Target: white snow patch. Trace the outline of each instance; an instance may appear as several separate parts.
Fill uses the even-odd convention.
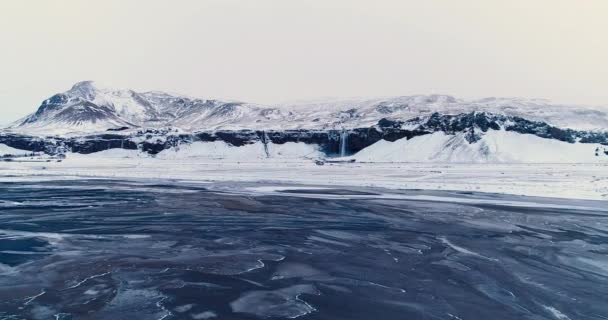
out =
[[[62,162],[37,163],[33,162],[4,162],[0,167],[0,181],[20,182],[31,181],[51,181],[59,179],[99,178],[142,179],[168,179],[181,182],[265,182],[269,184],[288,185],[289,189],[296,185],[306,185],[312,188],[344,186],[381,187],[392,189],[416,189],[466,191],[577,199],[608,200],[608,163],[561,164],[557,163],[548,164],[540,163],[526,164],[504,163],[330,163],[320,167],[308,159],[284,161],[272,161],[253,159],[241,162],[201,158],[173,159],[162,159],[149,157],[131,158],[98,158],[93,155],[78,157],[69,156]],[[271,192],[279,188],[257,190],[257,192]]]
[[[191,317],[196,320],[203,319],[209,319],[217,317],[217,315],[215,312],[211,311],[207,311],[200,313],[196,314],[192,314]]]
[[[0,156],[9,155],[24,155],[33,153],[31,151],[23,150],[15,148],[10,147],[4,144],[0,144]]]
[[[441,132],[415,137],[408,140],[404,138],[393,142],[382,140],[362,150],[352,157],[358,161],[365,162],[433,162],[456,163],[585,163],[608,162],[608,157],[602,154],[596,157],[595,152],[597,148],[604,149],[598,144],[569,143],[551,139],[547,139],[528,134],[522,134],[506,131],[490,130],[484,134],[480,140],[474,143],[469,143],[465,138],[464,134],[449,135]]]
[[[556,319],[561,320],[570,320],[571,318],[564,314],[562,312],[551,306],[543,306],[546,310],[550,312]]]

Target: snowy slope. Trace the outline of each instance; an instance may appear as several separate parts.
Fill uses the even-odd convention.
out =
[[[3,156],[8,155],[12,155],[14,156],[31,154],[32,152],[30,151],[13,148],[8,146],[4,144],[0,144],[0,157]]]
[[[25,132],[55,134],[61,134],[73,132],[93,132],[104,131],[108,128],[127,126],[133,125],[116,113],[110,98],[100,94],[91,82],[83,82],[75,85],[69,90],[64,93],[57,94],[43,101],[41,105],[36,112],[19,121],[11,126],[19,131]]]
[[[370,99],[326,100],[270,106],[233,101],[201,99],[155,91],[139,93],[132,90],[102,88],[89,80],[75,84],[70,90],[55,95],[44,101],[36,112],[12,125],[9,130],[16,132],[43,134],[85,133],[100,132],[111,128],[130,127],[176,127],[188,131],[235,129],[281,130],[292,129],[335,129],[373,126],[381,119],[405,120],[420,116],[427,116],[435,112],[451,115],[479,111],[503,115],[523,117],[530,120],[541,121],[558,127],[588,130],[606,130],[608,126],[608,110],[603,108],[577,107],[553,104],[543,100],[511,98],[492,98],[477,100],[463,100],[444,95],[421,95]]]
[[[265,107],[240,102],[199,99],[182,96],[173,95],[157,91],[140,93],[130,90],[104,88],[91,81],[86,81],[75,84],[70,90],[55,95],[43,102],[36,113],[18,121],[9,127],[11,131],[38,134],[60,134],[73,133],[78,134],[100,132],[114,128],[131,127],[149,127],[154,128],[172,126],[189,130],[209,129],[235,127],[242,127],[242,124],[253,123],[260,119],[271,119],[271,117],[264,118]]]
[[[404,138],[393,142],[382,140],[362,150],[352,157],[358,161],[363,162],[446,162],[469,163],[573,163],[608,162],[608,156],[603,153],[608,147],[596,144],[569,143],[551,139],[547,139],[532,135],[499,130],[490,130],[482,136],[480,140],[474,143],[469,143],[465,138],[465,133],[451,135],[441,132],[415,137],[409,140]],[[600,151],[596,157],[596,150]]]

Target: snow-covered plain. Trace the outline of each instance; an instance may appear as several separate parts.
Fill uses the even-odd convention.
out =
[[[608,200],[608,164],[550,164],[444,163],[330,163],[320,167],[309,160],[280,161],[256,159],[236,162],[228,159],[188,158],[174,159],[153,158],[130,151],[105,151],[103,155],[71,155],[62,162],[0,162],[0,181],[88,178],[161,179],[168,179],[203,183],[220,181],[282,183],[321,186],[358,186],[403,189],[447,190],[498,193],[547,197],[599,200]]]
[[[112,149],[86,155],[71,153],[61,162],[42,162],[22,161],[0,162],[0,180],[11,181],[18,179],[124,178],[129,179],[168,179],[201,182],[221,181],[279,183],[325,186],[354,186],[399,189],[449,190],[579,199],[608,200],[608,159],[605,155],[593,156],[595,146],[590,144],[575,144],[501,131],[490,131],[477,143],[469,144],[457,135],[446,135],[441,132],[393,142],[381,141],[350,157],[358,160],[353,163],[340,162],[318,165],[313,161],[324,157],[316,145],[300,143],[268,144],[256,143],[238,147],[221,142],[196,142],[165,150],[154,156],[134,150]],[[26,151],[0,145],[0,153],[22,154]]]

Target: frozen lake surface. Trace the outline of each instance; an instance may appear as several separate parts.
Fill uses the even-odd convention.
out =
[[[250,183],[217,183],[203,184],[115,180],[40,181],[0,182],[0,319],[358,319],[608,319],[608,205],[602,201],[564,200],[461,192],[403,191],[358,187],[348,188],[279,186]]]

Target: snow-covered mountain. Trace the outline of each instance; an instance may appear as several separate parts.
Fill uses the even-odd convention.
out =
[[[139,93],[132,90],[112,89],[99,87],[92,81],[77,82],[69,91],[56,94],[43,101],[41,105],[36,112],[12,124],[8,129],[18,132],[40,134],[93,133],[124,127],[149,127],[182,126],[186,129],[201,128],[208,128],[206,124],[212,124],[216,127],[223,122],[236,121],[240,114],[254,113],[260,107],[238,102],[228,102],[213,100],[196,99],[183,96],[178,96],[160,92],[151,92]]]
[[[542,100],[495,98],[467,101],[444,95],[424,95],[369,99],[331,100],[270,106],[242,102],[195,98],[155,91],[142,93],[133,91],[102,88],[89,81],[76,84],[69,90],[44,100],[37,111],[0,132],[0,145],[21,150],[54,154],[65,152],[88,154],[115,149],[127,150],[161,158],[202,157],[247,160],[254,158],[301,158],[348,157],[365,162],[608,162],[608,111],[601,108],[575,107],[553,104]]]
[[[557,127],[587,130],[606,130],[608,126],[608,110],[596,107],[576,107],[554,104],[541,100],[510,98],[490,98],[478,100],[464,100],[444,95],[421,95],[370,99],[326,100],[270,106],[242,102],[195,98],[155,91],[139,93],[132,90],[103,88],[90,81],[76,83],[70,90],[45,99],[36,112],[9,126],[8,131],[43,135],[95,133],[118,128],[149,128],[172,127],[188,132],[207,130],[233,130],[246,129],[269,130],[360,128],[374,126],[380,119],[404,120],[436,113],[451,115],[474,112],[485,112],[502,115],[522,117],[531,120],[544,122]]]

